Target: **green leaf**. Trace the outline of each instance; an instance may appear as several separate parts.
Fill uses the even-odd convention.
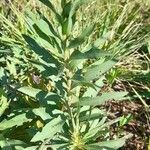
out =
[[[73,24],[73,19],[71,18],[69,18],[65,20],[62,24],[62,33],[67,35],[68,37],[71,32],[73,27],[74,22]]]
[[[37,116],[39,116],[44,120],[50,119],[52,117],[46,112],[46,108],[42,107],[39,108],[33,109],[32,108],[32,112]]]
[[[26,17],[25,18],[25,22],[26,22],[25,26],[28,31],[32,33],[36,32],[35,31],[33,27],[33,26],[37,19],[35,14],[29,10],[27,9],[25,12]]]
[[[89,0],[75,0],[72,4],[71,11],[70,9],[69,17],[71,18],[80,6],[87,2]]]
[[[123,137],[123,138],[112,140],[101,142],[99,142],[91,144],[85,146],[87,150],[96,150],[106,148],[104,149],[112,150],[116,150],[120,148],[124,145],[126,140],[132,137],[132,135],[130,134],[128,135]]]
[[[90,87],[94,89],[95,89],[95,87],[93,83],[88,82],[83,78],[81,74],[82,73],[79,69],[72,78],[71,80],[73,81],[72,85],[72,89],[78,86],[83,86]]]
[[[99,49],[103,48],[104,45],[108,40],[111,35],[111,31],[106,32],[108,33],[104,33],[106,34],[101,37],[97,39],[96,38],[96,42],[95,40],[93,45],[96,47],[101,48]]]
[[[24,148],[24,150],[37,150],[38,146],[32,146],[30,147]]]
[[[5,62],[5,58],[3,57],[1,58],[0,59],[1,64],[3,62]]]
[[[7,142],[10,147],[11,145],[11,147],[16,149],[17,150],[24,150],[24,149],[27,145],[27,144],[19,140],[17,140],[7,139]],[[7,150],[7,149],[6,148],[6,150]]]
[[[95,89],[91,88],[92,87],[87,88],[87,89],[83,95],[83,97],[96,97],[98,94],[100,90],[100,88],[102,88],[104,84],[103,80],[106,78],[103,76],[101,78],[100,76],[100,80],[99,78],[94,84],[95,84]]]
[[[0,80],[1,84],[6,84],[7,82],[7,78],[6,73],[4,69],[4,68],[1,67],[0,70]]]
[[[21,87],[16,90],[18,91],[29,96],[34,98],[40,102],[40,103],[44,105],[51,104],[55,105],[55,104],[61,100],[59,96],[56,94],[52,92],[46,92],[39,89],[34,88],[26,86],[22,87]]]
[[[81,86],[90,87],[94,89],[95,89],[95,85],[94,87],[93,83],[90,83],[85,80],[77,81],[79,80],[71,80],[73,81],[72,85],[72,89],[78,86]]]
[[[8,54],[12,53],[10,49],[2,49],[1,47],[0,52],[0,54],[8,53]]]
[[[65,121],[64,117],[63,120],[60,116],[52,120],[43,127],[42,131],[35,134],[35,136],[30,140],[33,142],[39,141],[43,141],[43,140],[48,138],[49,140],[54,137],[55,134],[61,131],[62,127],[65,122]]]
[[[60,54],[58,54],[62,52],[61,45],[61,41],[59,37],[55,31],[54,30],[52,26],[46,19],[47,18],[43,18],[46,20],[41,19],[36,22],[37,23],[33,25],[34,28],[36,32],[39,36],[41,38],[38,38],[37,36],[36,41],[40,41],[42,43],[39,43],[43,46],[44,45],[47,49],[48,47],[49,51],[53,53],[53,55],[59,56],[60,58]],[[44,26],[45,28],[42,27]]]
[[[89,109],[81,112],[81,109],[80,112],[80,121],[83,122],[81,121],[93,120],[93,121],[98,119],[99,121],[101,119],[105,112],[97,108],[95,108],[90,111]]]
[[[74,0],[76,1],[68,2],[63,9],[63,11],[62,15],[67,18],[65,21],[66,22],[63,22],[62,26],[62,30],[63,34],[66,34],[67,36],[71,33],[73,26],[75,22],[74,19],[76,15],[76,12],[80,6],[86,2],[88,0]]]
[[[31,119],[27,118],[26,113],[22,113],[24,114],[20,114],[11,118],[7,120],[2,121],[0,124],[0,130],[4,130],[10,128],[14,126],[19,126],[23,124],[25,122],[31,121]]]
[[[50,52],[39,45],[34,39],[29,36],[25,35],[22,35],[27,43],[28,43],[32,50],[45,62],[49,64],[53,64],[55,66],[53,67],[59,66],[59,62],[52,56]]]
[[[40,17],[38,15],[31,11],[29,8],[28,8],[25,10],[25,16],[26,16],[25,21],[27,21],[28,25],[32,28],[33,24],[35,23],[38,17]],[[29,22],[28,22],[28,19],[29,19]],[[26,19],[27,19],[27,20]]]
[[[57,77],[58,73],[59,70],[51,66],[48,66],[41,62],[32,60],[31,59],[29,60],[28,58],[28,60],[32,65],[33,67],[37,68],[41,75],[46,78],[46,77],[51,78],[51,76],[56,75]]]
[[[63,2],[62,5],[62,14],[63,18],[68,18],[69,16],[72,4],[70,0],[69,2],[65,3],[67,2]],[[61,0],[61,2],[62,2],[62,1]]]
[[[84,66],[83,65],[86,60],[81,59],[78,59],[70,61],[68,66],[73,70],[78,69],[83,69]]]
[[[100,96],[94,97],[84,97],[80,98],[80,105],[85,106],[94,106],[104,104],[106,101],[111,100],[121,100],[125,98],[125,96],[129,93],[125,92],[110,92],[108,93],[104,93]]]
[[[120,126],[123,126],[129,123],[131,120],[133,116],[130,114],[126,115],[128,116],[122,116],[119,123]]]
[[[84,52],[85,53],[78,51],[80,50],[75,50],[70,57],[70,60],[79,59],[94,59],[106,56],[111,56],[111,54],[107,52],[105,52],[101,50],[94,47],[89,50],[90,51]]]
[[[39,89],[34,88],[26,86],[22,87],[21,87],[16,90],[31,97],[36,98],[36,95],[42,91]]]
[[[7,63],[7,67],[10,72],[11,75],[16,76],[17,74],[17,70],[14,62],[12,60],[11,64],[8,60],[6,63]]]
[[[58,58],[62,58],[61,51],[62,51],[57,41],[52,37],[51,38],[47,37],[48,36],[42,33],[36,33],[39,34],[39,37],[36,37],[36,39],[37,43],[38,43],[43,47],[46,49],[48,49],[48,51],[50,51],[52,55],[57,57]],[[42,32],[40,31],[35,31],[38,32]]]
[[[44,33],[49,36],[51,36],[55,38],[59,36],[58,35],[54,29],[52,24],[44,17],[44,18],[37,21],[35,23],[40,30]],[[43,27],[44,25],[44,29]]]
[[[72,16],[69,16],[72,4],[70,0],[68,3],[66,3],[62,9],[63,9],[62,15],[64,19],[63,23],[62,24],[62,33],[67,35],[68,36],[71,32],[73,25],[73,23]]]
[[[88,81],[94,80],[94,79],[98,78],[105,73],[110,69],[116,64],[116,62],[111,60],[109,60],[99,65],[92,65],[89,67],[88,67],[86,72],[85,73],[84,78]]]
[[[70,42],[69,47],[68,45],[68,49],[75,48],[79,46],[83,43],[84,43],[84,42],[90,35],[93,31],[94,29],[94,25],[92,25],[90,26],[85,28],[83,32],[82,32],[80,36],[71,41]]]
[[[106,128],[107,128],[111,125],[117,122],[119,122],[120,118],[115,119],[105,123],[105,122],[107,118],[108,117],[103,117],[97,125],[93,128],[90,127],[88,131],[84,136],[83,138],[86,142],[90,141],[94,139],[96,140],[100,135],[100,132]]]
[[[57,20],[57,21],[61,23],[62,22],[62,18],[61,17],[56,10],[52,3],[48,0],[38,0],[40,1],[49,8],[50,8],[55,15],[55,16]]]
[[[65,143],[63,144],[52,144],[51,147],[53,150],[62,150],[67,148],[68,146],[69,148],[69,143]]]
[[[5,95],[3,90],[1,88],[0,91],[0,118],[2,116],[5,111],[9,106],[10,101],[9,103],[7,100],[7,99],[6,95]],[[2,94],[2,95],[1,96],[1,94]]]
[[[6,137],[5,139],[1,133],[0,135],[0,148],[2,148],[2,150],[12,150],[11,146],[9,144],[9,142],[8,144]]]

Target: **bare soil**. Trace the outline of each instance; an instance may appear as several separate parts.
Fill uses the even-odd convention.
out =
[[[140,105],[140,101],[123,101],[121,102],[111,101],[107,103],[106,103],[105,107],[109,113],[109,117],[110,119],[114,119],[120,116],[126,116],[129,114],[133,115],[132,116],[132,119],[125,125],[120,127],[119,125],[117,126],[112,126],[112,138],[116,133],[117,135],[119,130],[120,132],[120,133],[125,131],[127,133],[132,133],[133,135],[133,137],[127,141],[125,145],[119,150],[148,150],[148,146],[150,135],[150,120],[149,116],[150,112],[148,112],[149,110],[145,108],[144,107],[141,103]]]

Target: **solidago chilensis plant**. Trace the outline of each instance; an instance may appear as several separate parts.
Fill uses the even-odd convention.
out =
[[[21,43],[16,43],[10,47],[12,52],[9,57],[5,57],[7,62],[0,70],[1,82],[0,97],[1,95],[0,108],[1,121],[0,126],[0,147],[5,149],[32,150],[37,149],[42,150],[46,149],[59,150],[85,150],[116,149],[122,147],[129,135],[113,140],[109,140],[109,126],[119,121],[119,119],[108,121],[105,111],[96,106],[99,106],[109,100],[119,100],[124,99],[128,92],[117,92],[99,93],[100,89],[103,85],[103,81],[105,78],[105,73],[115,65],[117,61],[112,59],[111,54],[99,49],[102,38],[99,38],[94,41],[92,40],[95,24],[91,22],[85,29],[78,26],[78,10],[81,5],[87,3],[87,0],[61,0],[60,6],[56,7],[48,0],[40,0],[50,11],[51,19],[47,18],[39,9],[36,15],[27,9],[25,17],[25,33],[18,33],[23,36],[20,37]],[[81,33],[76,32],[81,30]]]

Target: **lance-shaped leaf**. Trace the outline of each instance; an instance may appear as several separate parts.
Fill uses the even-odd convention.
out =
[[[31,33],[33,32],[34,33],[35,32],[33,26],[37,19],[37,18],[36,14],[31,11],[28,9],[25,11],[25,17],[26,15],[25,20],[26,23],[25,26]]]
[[[99,142],[91,144],[85,146],[87,150],[94,150],[103,149],[112,150],[116,150],[123,146],[124,145],[126,140],[132,137],[132,135],[130,134],[128,135],[118,139],[112,140],[101,142]]]
[[[106,113],[98,108],[95,108],[91,110],[89,109],[91,108],[83,110],[82,109],[85,107],[85,108],[89,106],[84,106],[84,107],[83,106],[80,110],[80,117],[79,115],[81,123],[83,121],[88,121],[86,120],[92,121],[90,120],[94,121],[98,119],[99,121],[105,114],[106,116]]]
[[[55,15],[55,16],[57,20],[57,21],[61,23],[62,18],[61,17],[56,10],[52,3],[48,0],[38,0],[40,1],[49,8],[50,8]]]
[[[34,98],[39,101],[42,105],[50,104],[54,104],[54,105],[59,102],[60,98],[58,95],[52,92],[46,92],[39,89],[34,88],[26,86],[22,87],[21,87],[16,90],[18,91],[29,96]]]
[[[71,80],[73,81],[72,86],[72,88],[76,88],[75,87],[79,86],[92,87],[90,88],[96,89],[94,85],[93,84],[88,82],[83,79],[83,80],[80,81],[76,80]]]
[[[51,66],[48,66],[38,61],[33,61],[35,60],[28,59],[28,60],[32,65],[33,66],[38,69],[38,70],[42,76],[47,77],[51,77],[49,76],[56,75],[57,76],[58,75],[58,71],[60,71],[56,68]]]
[[[0,118],[2,116],[5,111],[9,106],[9,103],[11,102],[7,101],[7,99],[6,95],[2,95],[1,97],[0,95]],[[1,88],[0,91],[1,92]],[[2,93],[0,93],[0,94],[1,94]]]
[[[0,135],[0,147],[4,150],[11,150],[15,148],[15,149],[24,150],[25,148],[26,146],[27,148],[27,144],[19,140],[14,140],[10,139],[12,140],[3,137],[3,135]]]
[[[60,116],[52,120],[44,126],[41,132],[36,133],[34,137],[33,137],[31,141],[34,142],[39,141],[43,141],[45,139],[49,138],[49,139],[53,138],[55,134],[60,132],[62,129],[63,124],[65,123],[65,119],[60,117]]]
[[[116,62],[111,60],[109,60],[101,64],[97,65],[92,65],[89,67],[88,67],[86,72],[85,73],[84,78],[88,81],[90,81],[98,78],[105,73],[110,69],[116,64]]]
[[[10,49],[4,49],[0,48],[0,54],[8,53],[8,54],[12,53]]]
[[[37,108],[31,110],[32,113],[33,111],[34,115],[39,116],[44,120],[50,119],[52,117],[46,112],[46,108],[43,107]]]
[[[4,130],[10,128],[14,126],[20,126],[21,125],[25,122],[31,121],[31,119],[27,118],[26,113],[22,113],[24,114],[20,114],[11,118],[12,119],[5,120],[0,123],[0,130]]]
[[[8,142],[7,141],[6,137],[5,139],[4,137],[1,133],[0,136],[0,148],[3,149],[12,150],[12,149]]]
[[[72,78],[71,80],[73,81],[72,85],[72,89],[78,86],[83,86],[90,87],[94,89],[95,89],[95,87],[93,83],[89,82],[86,81],[81,74],[82,73],[81,70],[78,70]]]
[[[96,97],[98,94],[100,90],[100,88],[102,88],[104,84],[103,80],[106,78],[103,76],[101,78],[100,76],[100,80],[99,78],[95,83],[95,86],[96,90],[90,87],[88,88],[87,89],[83,95],[85,97]]]
[[[25,35],[23,35],[23,36],[25,40],[29,45],[32,50],[45,62],[47,63],[54,64],[57,66],[59,65],[58,61],[50,54],[50,52],[45,49],[38,44],[34,39],[29,36]]]
[[[72,4],[72,6],[70,12],[69,17],[72,17],[77,9],[82,5],[88,1],[90,0],[75,0]]]
[[[35,150],[39,147],[37,146],[33,146],[29,147],[23,149],[25,150]]]
[[[62,14],[63,18],[68,18],[69,17],[70,11],[72,7],[72,2],[70,1],[66,3],[67,2],[62,2],[61,0],[62,4],[61,2],[62,6],[61,5],[62,9]],[[72,17],[72,16],[71,15],[71,17]]]
[[[110,36],[111,32],[106,33],[104,36],[102,36],[97,39],[92,43],[89,44],[89,46],[86,46],[85,49],[84,47],[82,51],[87,51],[91,49],[92,47],[96,47],[97,48],[102,49],[104,45],[108,40]],[[112,55],[113,55],[113,54],[112,53]]]
[[[85,106],[94,106],[104,104],[106,101],[111,100],[121,100],[125,99],[125,96],[129,93],[125,92],[110,92],[108,93],[104,93],[100,96],[94,97],[84,97],[80,98],[80,105]]]
[[[63,34],[69,35],[71,33],[74,23],[75,23],[74,20],[76,13],[76,12],[82,4],[83,4],[89,0],[74,0],[76,1],[68,2],[63,9],[63,11],[62,15],[65,17],[67,17],[66,21],[62,24]]]
[[[70,144],[68,143],[65,143],[61,144],[52,144],[50,147],[55,150],[60,150],[67,149],[65,148],[70,146]]]
[[[85,28],[84,30],[79,37],[76,38],[71,41],[70,42],[69,47],[68,45],[68,49],[73,48],[75,48],[79,46],[90,36],[94,29],[94,25],[92,25],[90,26]]]
[[[44,15],[43,18],[44,19],[41,19],[35,22],[35,23],[39,28],[41,31],[50,36],[56,37],[60,37],[59,36],[55,30],[53,26],[47,19]],[[43,27],[44,25],[44,29]]]
[[[1,67],[0,70],[0,81],[2,85],[7,83],[7,79],[6,70],[5,72],[4,68]]]
[[[48,21],[46,17],[43,16],[42,19],[35,21],[33,26],[35,30],[40,37],[48,42],[50,42],[48,43],[52,45],[50,46],[54,48],[53,49],[55,48],[55,52],[54,54],[56,53],[56,49],[59,49],[57,50],[61,51],[61,42],[60,37],[55,30],[52,24]],[[43,27],[44,25],[44,29]]]
[[[94,47],[93,48],[86,52],[80,52],[79,50],[75,50],[72,54],[70,58],[70,60],[79,59],[94,59],[106,56],[111,56],[111,54],[107,52],[105,52],[101,50]]]
[[[37,40],[35,41],[40,42],[41,45],[49,49],[49,50],[53,55],[60,56],[59,53],[61,53],[62,49],[61,51],[61,42],[58,38],[51,35],[48,35],[48,32],[45,32],[40,29],[39,26],[35,25],[34,24],[34,28],[36,32],[36,33],[40,36],[35,39]]]
[[[92,141],[90,140],[95,140],[100,136],[100,132],[105,128],[107,128],[111,125],[115,123],[119,122],[120,118],[115,119],[105,123],[105,122],[107,118],[108,117],[103,117],[97,125],[93,128],[90,127],[88,131],[84,136],[83,138],[85,142]]]
[[[34,88],[26,86],[22,87],[21,87],[16,90],[31,97],[36,98],[36,95],[42,91],[39,89]]]

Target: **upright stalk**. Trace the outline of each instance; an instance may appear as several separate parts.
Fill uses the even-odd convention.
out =
[[[76,125],[74,117],[72,110],[70,106],[70,103],[69,102],[71,101],[72,95],[70,95],[71,93],[72,80],[71,79],[73,75],[72,71],[66,66],[68,66],[67,62],[68,64],[68,60],[70,57],[70,51],[66,49],[66,47],[67,37],[64,41],[64,60],[65,72],[65,76],[67,83],[67,98],[65,99],[65,103],[66,107],[71,119],[72,127],[72,129],[73,127],[72,132],[74,132],[76,128]]]

